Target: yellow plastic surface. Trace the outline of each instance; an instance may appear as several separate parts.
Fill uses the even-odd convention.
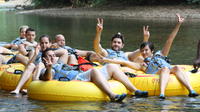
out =
[[[102,101],[109,100],[108,96],[98,88],[95,84],[91,82],[75,81],[32,81],[28,88],[28,97],[32,99],[38,100],[53,101]],[[108,82],[113,92],[117,94],[127,93],[127,91],[124,85],[117,81],[112,80]]]

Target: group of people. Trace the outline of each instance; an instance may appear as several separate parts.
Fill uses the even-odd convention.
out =
[[[61,34],[56,35],[53,44],[48,35],[42,35],[39,39],[39,44],[35,40],[36,34],[35,30],[26,26],[22,26],[19,31],[20,31],[20,37],[15,40],[10,44],[0,48],[0,53],[12,53],[9,49],[13,50],[17,50],[19,52],[12,58],[8,60],[1,58],[1,64],[17,62],[20,62],[25,65],[25,69],[15,90],[11,91],[12,94],[19,94],[22,87],[28,79],[32,77],[33,80],[41,80],[45,81],[54,80],[61,80],[68,81],[75,80],[86,81],[90,81],[96,84],[104,93],[108,95],[111,101],[119,102],[123,100],[126,96],[126,94],[116,94],[112,92],[108,83],[108,80],[112,79],[116,80],[120,82],[131,92],[137,97],[148,97],[148,92],[146,91],[138,90],[130,81],[128,77],[119,67],[123,67],[125,71],[126,69],[129,71],[141,70],[148,74],[159,74],[160,81],[160,94],[158,98],[165,99],[165,90],[169,81],[170,73],[173,73],[182,84],[188,89],[189,93],[189,97],[195,97],[199,95],[195,92],[190,83],[187,74],[178,66],[172,67],[169,62],[167,56],[170,50],[172,43],[178,32],[180,27],[184,20],[178,13],[177,16],[177,23],[175,27],[169,36],[162,50],[155,52],[153,43],[149,42],[150,33],[147,26],[143,26],[143,33],[144,37],[143,41],[140,46],[140,48],[132,52],[125,52],[121,50],[124,46],[124,38],[122,34],[118,33],[113,36],[111,40],[111,49],[105,49],[101,46],[100,42],[101,38],[101,34],[103,30],[103,19],[97,18],[96,33],[93,45],[94,51],[78,50],[65,45],[65,37]],[[73,66],[78,64],[78,56],[84,57],[91,62],[96,61],[102,63],[103,67],[99,69],[91,68],[87,71],[83,71],[78,69]]]

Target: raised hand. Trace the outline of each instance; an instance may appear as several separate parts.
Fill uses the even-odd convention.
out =
[[[178,19],[179,24],[180,23],[183,23],[184,22],[184,18],[180,16],[181,15],[177,13],[176,15]]]
[[[51,68],[53,64],[50,57],[48,55],[46,60],[46,58],[43,58],[43,62],[46,68]]]
[[[184,18],[179,15],[181,14],[176,14],[178,22],[173,30],[170,35],[169,35],[167,40],[162,50],[163,57],[164,56],[168,56],[169,52],[175,37],[176,37],[177,34],[181,25],[184,21]]]
[[[143,42],[148,42],[150,35],[149,28],[148,30],[149,26],[143,26],[143,34],[144,38]]]
[[[103,29],[103,19],[99,18],[97,18],[97,23],[96,30],[97,32],[101,32]]]
[[[37,44],[35,48],[35,55],[38,55],[40,51],[40,49],[41,49],[39,44]]]

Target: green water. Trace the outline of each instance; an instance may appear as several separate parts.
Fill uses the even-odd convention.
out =
[[[123,103],[100,102],[53,102],[37,101],[28,99],[27,96],[23,96],[19,95],[17,96],[9,95],[8,92],[2,91],[0,91],[1,92],[0,99],[0,112],[52,112],[73,111],[93,112],[97,111],[112,112],[160,112],[168,112],[166,111],[175,112],[183,111],[186,112],[196,112],[200,111],[200,98],[191,98],[183,96],[173,97],[169,97],[168,96],[166,100],[159,100],[158,97],[154,96],[153,97],[143,98],[127,97]]]
[[[52,40],[56,34],[64,34],[67,39],[67,44],[72,47],[79,49],[87,49],[92,50],[92,45],[93,39],[95,35],[96,19],[95,17],[65,17],[67,18],[61,17],[52,17],[32,15],[19,15],[14,12],[10,12],[0,11],[0,41],[5,41],[9,42],[18,36],[18,27],[21,25],[28,25],[33,28],[37,31],[37,39],[43,34],[47,34],[51,36]],[[150,30],[151,36],[150,41],[154,42],[157,50],[160,50],[164,44],[167,37],[174,27],[176,23],[175,19],[162,19],[148,20],[140,19],[142,20],[131,18],[128,19],[124,18],[104,18],[104,28],[102,36],[102,45],[105,49],[110,47],[110,40],[114,33],[121,32],[125,37],[125,44],[124,51],[132,51],[138,48],[138,47],[142,41],[143,36],[142,33],[142,25],[150,25]],[[185,23],[182,25],[180,30],[174,42],[169,56],[174,64],[192,64],[193,59],[196,55],[197,40],[200,40],[199,35],[200,23],[189,20],[186,19]]]
[[[0,90],[0,111],[18,112],[37,111],[78,111],[104,111],[108,112],[121,111],[125,112],[132,111],[146,111],[148,112],[153,111],[157,112],[176,111],[200,111],[200,98],[189,98],[185,96],[173,97],[169,97],[164,101],[160,101],[157,97],[139,98],[129,97],[122,103],[98,102],[47,102],[31,100],[24,96],[19,95],[17,96],[10,95],[9,92]],[[95,35],[96,19],[95,17],[52,17],[32,15],[24,15],[16,14],[16,12],[6,11],[0,11],[0,41],[9,42],[18,36],[18,27],[22,25],[29,25],[37,31],[37,40],[40,35],[45,34],[50,35],[53,39],[55,35],[60,33],[65,35],[67,39],[67,44],[72,47],[79,49],[92,50],[92,45],[93,39]],[[145,19],[123,18],[112,18],[104,17],[104,28],[102,36],[102,45],[105,49],[110,47],[110,40],[113,35],[118,32],[124,34],[126,40],[125,44],[124,51],[132,51],[138,48],[138,47],[142,41],[143,36],[142,33],[142,25],[150,25],[150,30],[151,36],[150,41],[154,42],[157,50],[161,49],[167,37],[176,24],[175,19],[153,19],[149,20]],[[180,30],[173,44],[170,54],[170,58],[172,58],[174,64],[192,64],[193,59],[196,55],[196,51],[197,41],[200,39],[199,36],[200,23],[195,21],[186,19],[185,23],[182,25]]]

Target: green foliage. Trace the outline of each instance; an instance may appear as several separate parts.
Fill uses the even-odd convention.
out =
[[[71,5],[71,0],[32,0],[32,2],[35,6],[36,7],[47,7],[60,6],[64,6]]]
[[[200,0],[32,0],[36,7],[48,7],[61,6],[65,6],[82,7],[90,7],[102,5],[112,5],[114,3],[125,5],[156,5],[171,5],[190,4],[200,4]]]
[[[111,0],[113,1],[117,1],[122,2],[128,5],[172,5],[186,3],[186,1],[184,0]]]
[[[196,4],[200,5],[200,0],[187,0],[188,4]]]

